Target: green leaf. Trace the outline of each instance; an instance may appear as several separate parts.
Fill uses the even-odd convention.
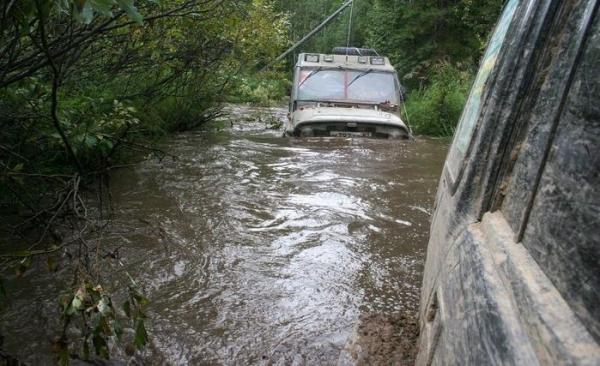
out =
[[[12,179],[20,185],[22,186],[26,183],[24,181],[24,177],[22,176],[13,176]]]
[[[91,135],[87,135],[85,138],[84,143],[86,147],[90,148],[94,147],[95,144],[96,146],[97,141],[96,137],[95,137]]]
[[[57,4],[59,11],[63,12],[67,13],[66,12],[70,11],[70,8],[71,6],[68,0],[58,0],[57,3]]]
[[[86,1],[84,0],[74,0],[74,4],[77,11],[80,12],[82,11],[84,6],[85,6]]]
[[[72,300],[72,298],[70,295],[64,294],[59,297],[59,304],[64,313],[67,313],[67,311]]]
[[[68,346],[65,345],[65,346],[61,348],[58,354],[59,362],[58,362],[60,366],[68,366],[70,363],[70,358]]]
[[[134,5],[132,0],[117,0],[118,5],[126,12],[130,19],[131,19],[141,25],[143,22],[143,16],[139,13],[137,9]]]
[[[104,16],[108,17],[112,17],[113,16],[112,12],[112,8],[116,3],[116,1],[112,0],[90,0],[89,2],[93,9],[95,10]]]
[[[94,13],[93,9],[89,3],[90,2],[85,2],[85,3],[81,9],[77,14],[78,20],[86,24],[90,24],[93,19]]]
[[[94,334],[96,334],[106,336],[110,336],[111,334],[111,330],[107,321],[106,317],[102,316],[97,320],[97,324],[94,329]]]
[[[143,319],[139,318],[136,322],[134,344],[138,349],[140,349],[146,345],[147,341],[147,333],[145,328]]]
[[[119,342],[122,341],[123,328],[122,325],[118,319],[115,319],[113,322],[113,329],[117,339]]]
[[[142,308],[149,304],[149,300],[147,298],[137,292],[133,294],[133,296],[136,301],[140,306]]]
[[[107,139],[103,140],[104,147],[105,145],[108,152],[109,151],[112,149],[114,145],[112,141]]]
[[[54,258],[52,257],[48,257],[47,260],[47,267],[49,272],[54,272],[57,270],[58,266],[58,265]]]
[[[111,308],[109,299],[105,296],[102,296],[102,297],[98,303],[97,308],[100,313],[105,316],[111,314],[112,310]]]
[[[124,311],[127,316],[127,317],[131,318],[131,308],[130,303],[129,301],[125,301],[122,306]]]
[[[78,311],[83,309],[84,307],[83,301],[78,297],[74,297],[71,303],[71,307],[73,310],[74,311]]]
[[[103,358],[107,359],[109,358],[108,345],[105,338],[100,334],[102,333],[95,333],[92,338],[92,342],[94,346],[95,352],[95,353]]]
[[[90,352],[89,341],[87,337],[84,341],[83,346],[83,359],[85,360],[89,360],[90,356]]]

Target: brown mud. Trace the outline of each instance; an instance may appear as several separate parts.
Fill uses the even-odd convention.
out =
[[[349,338],[340,356],[338,366],[354,365],[358,366],[413,365],[417,354],[417,341],[419,333],[419,328],[416,314],[408,313],[402,313],[393,315],[375,314],[365,314],[360,317],[353,333]]]

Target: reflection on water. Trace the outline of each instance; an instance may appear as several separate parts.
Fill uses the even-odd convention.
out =
[[[150,311],[152,344],[146,358],[180,363],[207,364],[258,363],[282,353],[296,352],[300,360],[309,363],[333,363],[360,312],[392,312],[417,309],[430,214],[442,162],[446,152],[446,143],[420,138],[416,142],[351,139],[328,139],[300,140],[281,138],[279,132],[265,131],[262,124],[255,123],[218,132],[200,132],[180,134],[167,143],[165,148],[180,159],[160,161],[147,161],[131,170],[121,170],[110,179],[117,216],[109,239],[127,244],[122,254],[128,271],[138,278],[152,302]]]

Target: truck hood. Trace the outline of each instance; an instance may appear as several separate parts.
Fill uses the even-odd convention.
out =
[[[292,123],[295,128],[306,124],[340,122],[352,122],[364,124],[371,124],[391,126],[402,128],[408,131],[408,129],[404,122],[396,115],[388,112],[371,109],[353,108],[327,107],[318,107],[314,108],[307,108],[303,110],[296,110],[292,115]]]

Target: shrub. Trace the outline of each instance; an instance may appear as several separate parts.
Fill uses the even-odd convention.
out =
[[[472,80],[472,76],[467,72],[460,70],[456,67],[448,64],[442,64],[436,68],[429,84],[411,93],[408,97],[405,104],[404,118],[409,122],[415,134],[434,136],[451,136],[454,132],[468,95]]]
[[[234,103],[249,103],[264,106],[271,106],[283,100],[288,94],[290,87],[290,82],[284,73],[276,72],[265,72],[263,73],[240,76],[235,79],[230,94],[228,101]]]

